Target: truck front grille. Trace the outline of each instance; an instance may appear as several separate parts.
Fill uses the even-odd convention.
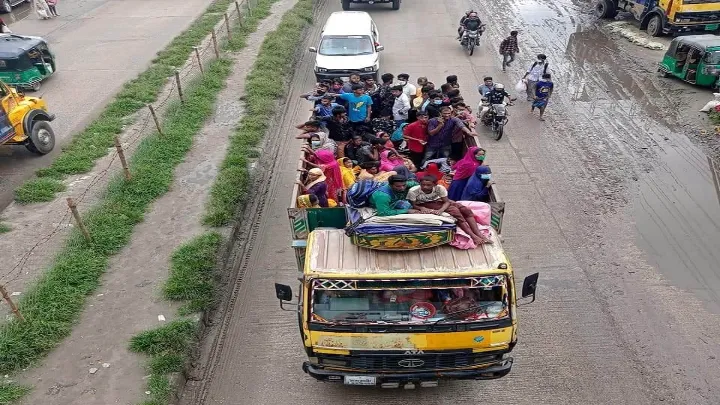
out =
[[[339,365],[344,362],[346,367],[369,371],[403,371],[407,372],[420,371],[466,368],[471,366],[489,363],[500,360],[501,354],[497,353],[447,352],[424,353],[415,355],[400,353],[394,353],[360,352],[349,356],[331,355],[318,355],[320,363],[330,365]]]

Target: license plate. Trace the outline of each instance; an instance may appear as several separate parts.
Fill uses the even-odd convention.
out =
[[[720,28],[720,24],[713,24],[709,25],[706,25],[705,28],[706,31],[712,31],[717,30]]]
[[[372,376],[344,376],[344,384],[349,385],[360,385],[369,386],[376,385],[376,377]]]

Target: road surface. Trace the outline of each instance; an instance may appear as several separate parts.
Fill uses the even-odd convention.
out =
[[[580,3],[568,1],[508,0],[467,4],[446,0],[414,0],[395,12],[383,6],[365,8],[376,20],[384,50],[382,70],[428,77],[439,86],[448,74],[458,75],[465,101],[478,105],[476,86],[488,74],[511,89],[538,52],[547,53],[556,86],[545,123],[530,115],[529,106],[522,98],[514,105],[504,139],[496,143],[481,130],[480,139],[507,208],[503,232],[506,248],[519,278],[540,271],[539,300],[520,310],[520,330],[513,371],[503,379],[486,382],[447,382],[437,388],[411,391],[352,388],[316,382],[299,369],[304,357],[294,313],[279,311],[273,288],[274,281],[296,286],[298,275],[290,243],[286,211],[295,174],[295,157],[299,146],[291,126],[306,119],[308,106],[294,100],[314,85],[312,56],[306,53],[300,61],[283,121],[268,146],[255,202],[244,216],[249,228],[236,240],[231,297],[217,316],[205,342],[204,354],[183,397],[182,404],[205,405],[302,403],[307,404],[511,403],[516,404],[720,404],[720,298],[720,274],[720,205],[717,192],[717,170],[684,134],[686,126],[676,103],[682,101],[674,84],[654,77],[654,60],[635,57],[633,45],[613,42],[595,27]],[[476,55],[468,58],[455,40],[458,17],[471,6],[487,17],[488,30]],[[521,54],[507,74],[501,73],[496,45],[513,29],[520,29]],[[317,41],[318,28],[330,12],[339,10],[340,2],[328,1],[322,3],[312,40]]]
[[[156,54],[189,25],[209,5],[209,0],[186,0],[182,1],[162,0],[145,1],[141,0],[65,0],[58,3],[57,9],[60,17],[49,20],[39,20],[27,5],[18,6],[12,14],[2,16],[16,34],[24,34],[45,37],[56,54],[58,69],[57,73],[46,81],[38,93],[46,99],[51,110],[58,118],[52,123],[57,139],[55,152],[39,158],[22,147],[0,147],[0,212],[13,200],[13,190],[25,180],[33,176],[36,169],[49,165],[65,143],[100,113],[102,109],[119,90],[123,84],[145,70]]]

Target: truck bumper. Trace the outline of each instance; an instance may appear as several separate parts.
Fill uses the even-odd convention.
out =
[[[513,357],[508,357],[499,362],[491,364],[487,367],[471,369],[457,370],[445,370],[417,372],[395,373],[375,373],[357,372],[336,370],[323,368],[322,366],[308,362],[304,362],[302,367],[303,371],[319,381],[344,383],[346,376],[351,377],[356,376],[371,377],[375,377],[375,386],[393,386],[404,385],[409,383],[436,382],[439,380],[489,380],[501,378],[508,374],[511,370],[513,363]]]
[[[345,78],[349,77],[353,73],[359,74],[361,76],[371,76],[377,80],[378,75],[378,71],[369,71],[371,72],[363,71],[351,71],[335,72],[329,71],[331,72],[315,72],[315,74],[317,81],[321,81],[327,79],[341,78]]]

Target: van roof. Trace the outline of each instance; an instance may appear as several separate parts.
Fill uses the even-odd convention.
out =
[[[460,276],[486,274],[503,274],[511,271],[497,234],[492,230],[491,240],[495,243],[484,245],[475,249],[463,250],[446,245],[427,249],[396,251],[384,251],[361,248],[352,244],[350,238],[346,236],[344,230],[336,229],[315,229],[308,238],[304,273],[325,277],[400,278],[445,275]],[[507,270],[497,268],[503,263],[507,264]]]
[[[323,29],[322,35],[368,35],[372,19],[367,12],[357,11],[343,11],[341,12],[333,12],[328,18]]]

